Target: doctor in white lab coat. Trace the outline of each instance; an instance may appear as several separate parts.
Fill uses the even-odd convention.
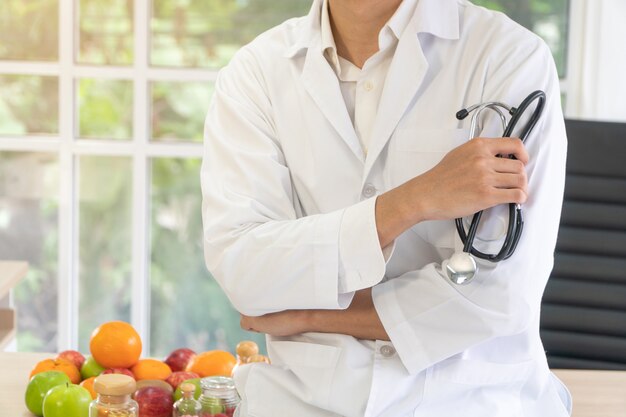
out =
[[[560,417],[570,415],[571,401],[566,389],[549,370],[539,334],[540,300],[552,266],[564,184],[566,141],[557,75],[546,43],[501,14],[480,8],[464,0],[315,0],[308,16],[285,22],[245,46],[219,74],[214,97],[207,117],[202,179],[205,258],[208,267],[242,317],[242,326],[267,334],[267,348],[273,363],[241,367],[235,379],[243,400],[238,415],[261,417],[293,416],[404,417]],[[514,256],[497,264],[480,261],[477,277],[466,286],[453,285],[442,271],[447,259],[462,248],[452,220],[497,205],[486,213],[475,244],[484,251],[496,252],[503,242],[509,202],[523,203],[525,228]],[[482,101],[498,100],[515,106],[537,88],[547,92],[547,107],[541,120],[524,145],[517,139],[468,139],[468,122],[455,119],[457,110]],[[502,135],[494,117],[483,125],[482,137]],[[495,157],[499,154],[515,154],[518,160]]]

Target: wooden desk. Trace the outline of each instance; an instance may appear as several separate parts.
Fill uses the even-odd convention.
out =
[[[26,262],[6,261],[0,261],[0,351],[15,337],[16,323],[16,317],[10,301],[10,292],[26,274],[29,266]]]
[[[569,388],[574,398],[574,404],[573,417],[626,417],[626,371],[592,371],[570,370],[555,370],[557,375]],[[24,404],[24,394],[28,380],[28,375],[30,371],[38,361],[56,356],[55,354],[35,353],[0,353],[0,417],[34,417],[27,410]]]
[[[29,378],[29,373],[36,363],[44,359],[56,357],[56,354],[36,353],[16,353],[0,352],[0,416],[5,417],[35,417],[26,408],[24,400],[24,395]]]
[[[554,372],[566,385],[572,394],[573,400],[573,417],[626,417],[626,371],[603,371],[571,370],[555,370]]]

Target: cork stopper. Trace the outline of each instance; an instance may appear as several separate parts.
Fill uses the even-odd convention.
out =
[[[187,393],[195,393],[196,386],[195,385],[191,383],[185,382],[180,385],[181,392],[184,394]]]
[[[96,393],[108,396],[123,396],[132,394],[136,388],[136,382],[132,377],[122,374],[105,374],[97,377],[94,382],[94,389]]]
[[[236,347],[236,352],[239,357],[241,361],[245,363],[249,357],[253,356],[259,353],[259,349],[257,344],[253,341],[241,341]]]

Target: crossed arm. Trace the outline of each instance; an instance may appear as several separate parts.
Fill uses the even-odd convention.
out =
[[[376,204],[376,224],[381,247],[386,247],[408,228],[424,220],[447,219],[462,217],[486,208],[509,202],[523,203],[527,197],[527,180],[524,166],[528,160],[528,155],[519,139],[475,139],[453,150],[433,169],[378,197]],[[287,336],[307,332],[337,333],[370,340],[390,340],[377,313],[372,298],[370,287],[356,292],[351,304],[346,310],[289,310],[256,317],[241,315],[241,328],[276,336]],[[499,154],[514,154],[518,160],[499,158]]]
[[[241,315],[241,327],[246,330],[269,334],[275,336],[289,336],[306,332],[336,333],[349,335],[359,339],[374,340],[390,340],[388,335],[383,326],[374,307],[370,288],[356,292],[350,306],[344,310],[289,310],[256,317]]]

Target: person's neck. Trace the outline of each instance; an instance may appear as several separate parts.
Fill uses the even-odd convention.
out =
[[[403,0],[329,0],[329,13],[333,35],[339,56],[348,60],[361,69],[368,58],[375,54],[379,50],[378,39],[379,32],[395,12]]]

